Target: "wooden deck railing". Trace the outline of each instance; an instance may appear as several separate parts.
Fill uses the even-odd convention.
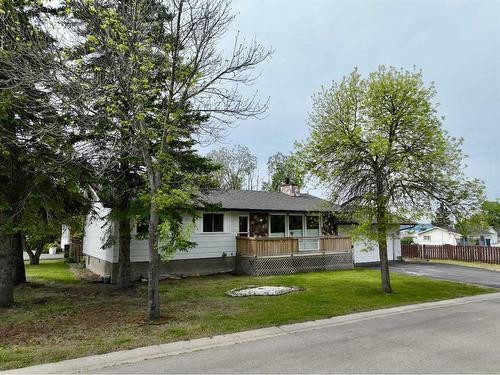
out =
[[[312,237],[244,237],[236,236],[237,246],[237,254],[242,255],[262,256],[275,255],[283,255],[301,252],[339,252],[352,251],[352,241],[350,237],[336,236]],[[318,244],[316,249],[301,249],[300,242],[308,242],[310,243],[316,240]]]

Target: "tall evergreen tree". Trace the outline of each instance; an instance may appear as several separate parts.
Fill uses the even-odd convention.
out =
[[[17,1],[5,0],[1,2],[0,27],[0,152],[2,156],[0,160],[0,233],[6,240],[0,242],[0,288],[3,292],[0,300],[0,304],[9,305],[12,301],[12,285],[24,281],[23,243],[27,235],[26,228],[28,212],[39,212],[41,200],[33,199],[40,193],[53,202],[59,198],[54,191],[45,190],[47,183],[52,184],[56,180],[68,182],[79,173],[71,166],[75,162],[73,146],[70,134],[67,130],[67,120],[63,114],[55,109],[49,92],[40,86],[37,78],[42,74],[47,74],[46,67],[50,56],[40,53],[37,60],[26,58],[32,50],[47,51],[54,47],[54,40],[40,27],[44,18],[58,12],[56,8],[45,8],[40,2],[27,0]],[[13,283],[7,282],[9,278],[13,279]]]
[[[432,222],[431,222],[433,226],[442,227],[447,228],[445,227],[450,227],[453,223],[451,217],[451,211],[447,208],[445,204],[441,203],[440,203],[434,215]]]

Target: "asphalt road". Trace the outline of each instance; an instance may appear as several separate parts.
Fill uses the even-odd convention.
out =
[[[471,267],[440,263],[395,262],[390,265],[390,271],[400,272],[411,275],[426,276],[432,278],[451,280],[487,286],[491,287],[500,288],[500,272],[483,269],[479,268]]]
[[[119,373],[500,373],[500,296],[491,299],[392,315],[351,322],[320,329],[315,329],[228,346],[210,349],[102,369],[96,372]]]

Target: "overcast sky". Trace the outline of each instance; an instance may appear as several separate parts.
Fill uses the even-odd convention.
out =
[[[242,37],[255,38],[262,44],[275,49],[274,56],[261,66],[262,75],[255,87],[263,99],[270,97],[270,107],[266,119],[239,121],[235,129],[230,130],[224,145],[240,144],[248,146],[258,158],[261,177],[267,177],[265,165],[268,157],[278,151],[286,153],[292,150],[294,141],[306,138],[308,133],[307,116],[311,109],[311,95],[318,91],[321,85],[329,85],[332,80],[339,80],[357,67],[364,75],[382,65],[422,69],[425,81],[435,81],[440,114],[446,117],[443,125],[453,136],[464,137],[464,150],[468,157],[466,175],[485,180],[488,198],[500,198],[500,1],[397,1],[233,0],[232,7],[237,16],[223,44],[228,46],[238,29]]]

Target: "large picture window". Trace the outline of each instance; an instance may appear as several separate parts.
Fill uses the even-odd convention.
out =
[[[314,237],[319,236],[319,216],[315,215],[309,215],[307,216],[306,217],[306,236]]]
[[[223,232],[223,222],[224,216],[223,214],[219,214],[205,213],[207,214],[203,214],[203,232]]]
[[[285,215],[271,215],[270,218],[271,223],[270,228],[271,229],[270,234],[271,237],[284,237],[285,235]]]
[[[297,237],[302,237],[303,235],[303,216],[301,215],[290,215],[289,218],[289,230],[290,236]]]

